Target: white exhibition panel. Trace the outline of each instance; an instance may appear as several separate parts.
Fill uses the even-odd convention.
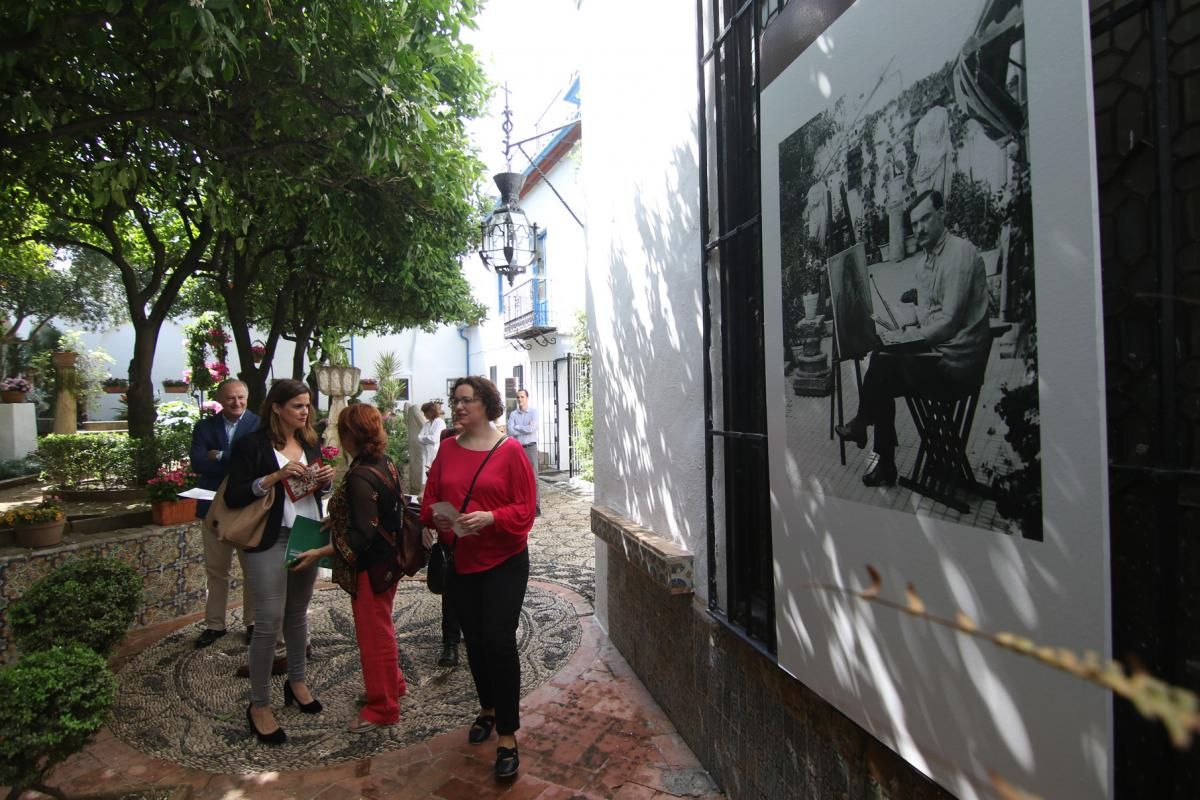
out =
[[[963,798],[990,796],[989,773],[1046,798],[1091,798],[1111,796],[1111,699],[1106,691],[1027,658],[888,608],[817,587],[822,583],[859,590],[868,586],[866,564],[882,573],[884,598],[904,602],[904,585],[912,583],[931,614],[950,619],[961,609],[988,632],[1013,632],[1041,644],[1109,655],[1110,627],[1107,501],[1097,209],[1087,8],[1083,2],[1024,2],[1024,20],[1037,313],[1044,531],[1042,540],[945,521],[910,509],[895,510],[838,497],[801,469],[790,447],[784,409],[791,390],[784,374],[781,292],[779,144],[840,98],[860,103],[889,63],[910,82],[935,70],[970,34],[985,0],[932,0],[920,3],[859,0],[762,92],[763,222],[768,404],[779,664],[953,793]],[[908,412],[898,400],[898,418]]]

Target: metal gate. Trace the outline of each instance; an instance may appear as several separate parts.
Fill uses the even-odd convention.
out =
[[[579,468],[576,443],[579,435],[577,421],[573,414],[582,392],[590,392],[590,365],[586,360],[568,353],[565,357],[547,361],[530,362],[529,379],[525,387],[529,392],[531,405],[539,410],[540,424],[538,443],[542,470],[566,471],[572,478]]]
[[[529,403],[540,412],[540,428],[538,434],[538,449],[541,459],[541,469],[564,472],[573,477],[580,467],[576,453],[578,431],[574,413],[581,391],[589,392],[591,383],[589,364],[576,355],[567,355],[552,361],[532,361],[529,366],[529,379],[526,387],[529,391]]]
[[[1091,0],[1091,12],[1106,352],[1114,656],[1134,654],[1151,673],[1177,685],[1200,687],[1200,537],[1200,342],[1199,283],[1195,273],[1200,187],[1194,177],[1200,162],[1200,117],[1193,109],[1200,101],[1198,84],[1200,31],[1196,3],[1176,0]],[[1158,726],[1142,718],[1130,704],[1118,700],[1114,704],[1116,797],[1194,798],[1200,774],[1200,747],[1174,751]]]

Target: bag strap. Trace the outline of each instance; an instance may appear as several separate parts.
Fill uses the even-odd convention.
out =
[[[401,504],[401,514],[406,513],[403,494],[398,483],[394,478],[395,476],[386,474],[374,466],[362,464],[352,466],[350,473],[355,469],[364,469],[376,475],[383,481],[385,486],[396,494]],[[381,524],[376,527],[378,531],[393,550],[397,549],[395,536]]]
[[[502,435],[498,441],[492,447],[476,472],[472,480],[465,497],[459,510],[460,514],[465,513],[473,492],[477,480],[490,458],[501,444],[508,439],[507,435]]]

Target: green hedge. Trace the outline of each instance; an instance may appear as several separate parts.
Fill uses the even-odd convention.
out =
[[[15,664],[0,670],[0,785],[12,786],[18,796],[22,789],[36,787],[56,764],[83,748],[104,723],[107,711],[115,696],[116,681],[102,656],[82,645],[69,644],[44,651],[26,654]]]
[[[111,489],[137,486],[155,474],[159,465],[187,458],[191,439],[190,431],[162,430],[152,438],[134,439],[123,433],[69,434],[52,434],[40,438],[37,456],[42,463],[41,478],[59,488],[74,489],[88,488]]]
[[[14,637],[23,652],[42,651],[76,641],[106,657],[123,638],[141,602],[142,579],[130,566],[111,558],[83,558],[68,562],[32,584],[26,592],[8,607],[8,616]]]

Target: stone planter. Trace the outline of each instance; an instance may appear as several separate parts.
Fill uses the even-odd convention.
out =
[[[170,385],[163,383],[163,389],[165,393],[176,394],[184,394],[188,392],[188,385]]]
[[[151,515],[154,523],[160,525],[174,525],[193,521],[196,516],[196,500],[189,498],[172,501],[154,501],[151,505]]]
[[[0,392],[0,400],[5,403],[24,403],[26,400],[26,393],[21,391],[11,390]]]
[[[65,520],[15,526],[13,529],[15,538],[18,546],[35,548],[48,547],[61,543],[66,524]]]

